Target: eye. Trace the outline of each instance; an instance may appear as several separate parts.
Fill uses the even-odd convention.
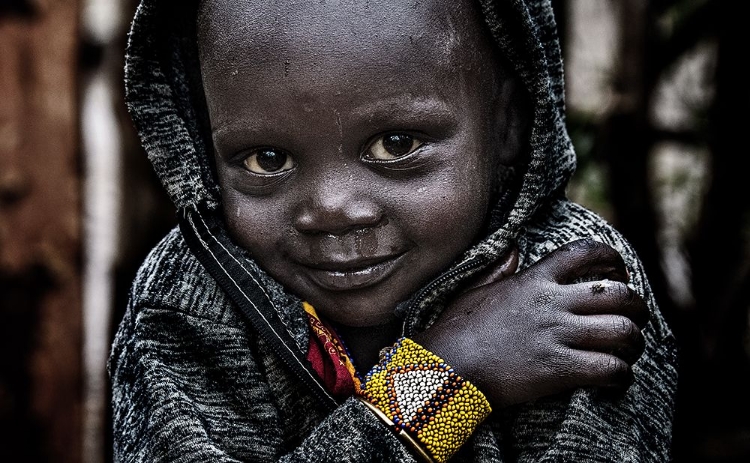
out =
[[[269,175],[278,173],[292,169],[294,167],[294,163],[289,155],[283,151],[271,148],[263,148],[254,151],[251,155],[244,159],[243,164],[246,169],[253,173],[260,175]]]
[[[393,160],[410,154],[423,145],[422,141],[408,134],[399,133],[389,134],[378,137],[368,148],[365,154],[365,157],[376,160]]]

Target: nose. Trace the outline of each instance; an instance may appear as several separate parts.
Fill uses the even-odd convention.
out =
[[[383,219],[383,212],[373,192],[371,184],[367,179],[352,173],[338,172],[329,172],[309,181],[307,185],[308,189],[294,220],[294,227],[300,232],[308,234],[318,234],[322,233],[340,235],[356,230],[377,227]]]

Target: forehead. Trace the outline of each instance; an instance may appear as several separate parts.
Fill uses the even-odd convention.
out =
[[[294,77],[293,71],[317,69],[344,72],[360,69],[364,72],[373,72],[397,62],[398,68],[389,67],[388,72],[431,72],[436,74],[455,73],[486,61],[490,47],[473,0],[441,1],[437,0],[389,1],[353,0],[345,1],[269,1],[203,0],[199,8],[198,31],[199,46],[202,57],[210,57],[210,62],[202,62],[204,68],[240,73],[245,67],[282,73],[283,77]]]

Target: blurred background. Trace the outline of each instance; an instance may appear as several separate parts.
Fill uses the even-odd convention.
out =
[[[746,140],[750,127],[750,95],[745,68],[749,57],[748,2],[712,0],[554,0],[562,35],[567,77],[568,122],[579,157],[579,168],[569,190],[570,196],[601,214],[623,232],[641,254],[659,303],[678,339],[681,362],[673,454],[675,462],[750,462],[750,183]],[[121,318],[133,275],[147,252],[176,223],[174,211],[138,143],[122,102],[122,68],[127,29],[137,3],[133,0],[0,0],[0,462],[102,463],[111,461],[109,401],[105,364],[114,329]]]

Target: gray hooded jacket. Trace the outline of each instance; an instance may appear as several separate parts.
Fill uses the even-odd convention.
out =
[[[132,24],[126,59],[126,89],[129,110],[147,154],[180,214],[180,225],[156,246],[143,264],[132,286],[129,305],[113,344],[108,369],[112,380],[115,460],[119,462],[412,462],[412,453],[367,409],[354,399],[334,401],[305,362],[310,330],[299,299],[271,278],[229,239],[220,217],[220,195],[211,164],[210,138],[204,134],[205,118],[191,68],[196,62],[188,2],[142,0]],[[562,63],[550,1],[538,0],[480,0],[481,8],[495,40],[520,77],[533,102],[527,165],[513,173],[511,192],[502,196],[494,211],[492,233],[465,253],[454,265],[397,310],[404,318],[404,336],[425,328],[440,314],[441,303],[462,281],[493,263],[515,242],[519,247],[522,268],[567,242],[587,236],[608,243],[624,256],[634,288],[647,300],[652,317],[645,331],[646,350],[634,367],[635,383],[621,399],[603,399],[594,390],[584,389],[493,413],[454,457],[455,461],[494,462],[510,461],[537,462],[570,461],[669,462],[676,381],[676,349],[673,336],[659,312],[640,263],[631,246],[600,217],[566,199],[564,189],[575,168],[575,155],[565,127]]]

